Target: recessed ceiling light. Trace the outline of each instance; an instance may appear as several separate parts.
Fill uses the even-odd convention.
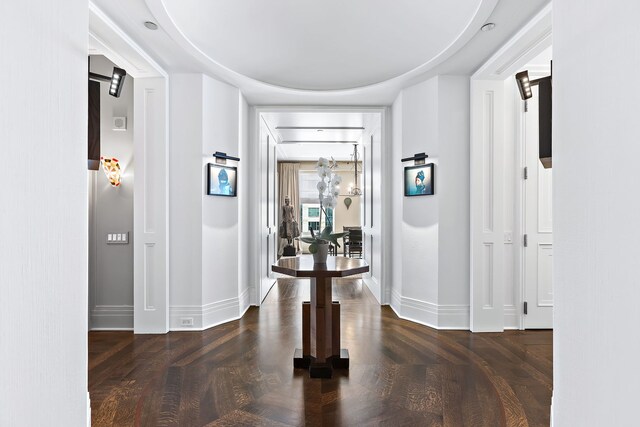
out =
[[[158,29],[158,25],[155,23],[151,21],[146,21],[144,24],[146,28],[150,29],[151,30],[156,30]]]
[[[481,29],[483,32],[487,32],[492,30],[495,28],[496,24],[494,23],[487,23],[481,27]]]

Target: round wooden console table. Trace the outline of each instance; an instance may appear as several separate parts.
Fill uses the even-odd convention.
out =
[[[294,368],[309,368],[310,376],[314,378],[331,378],[333,368],[340,369],[348,369],[349,365],[348,349],[340,349],[340,303],[332,300],[332,278],[346,277],[351,275],[368,272],[370,268],[363,259],[355,259],[338,256],[329,256],[326,264],[314,264],[312,256],[303,255],[298,257],[284,257],[279,259],[276,264],[272,265],[272,271],[298,278],[309,278],[311,283],[311,302],[303,302],[302,311],[302,349],[296,349],[294,355]]]

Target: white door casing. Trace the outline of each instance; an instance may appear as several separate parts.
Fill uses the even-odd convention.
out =
[[[277,209],[276,186],[276,176],[277,166],[275,138],[270,133],[268,128],[261,117],[259,117],[259,145],[261,178],[260,183],[261,187],[260,196],[260,241],[261,248],[260,265],[260,288],[259,303],[262,302],[275,282],[271,267],[277,259]]]
[[[533,87],[533,98],[528,100],[528,110],[525,114],[525,162],[528,173],[528,178],[525,183],[525,232],[527,236],[527,246],[525,250],[525,260],[524,271],[525,275],[524,296],[527,303],[527,313],[524,317],[524,328],[553,328],[553,297],[552,274],[553,246],[552,221],[552,168],[545,169],[539,160],[538,105],[537,87]]]
[[[502,188],[504,175],[503,146],[504,142],[504,80],[471,80],[471,145],[470,150],[471,176],[471,205],[471,331],[476,332],[502,331],[504,327],[504,249],[503,210],[504,198]]]
[[[169,329],[168,222],[168,128],[167,105],[168,83],[166,78],[139,78],[134,80],[134,153],[136,164],[136,175],[134,185],[134,333],[166,333]]]

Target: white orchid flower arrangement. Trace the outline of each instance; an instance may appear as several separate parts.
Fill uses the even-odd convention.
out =
[[[341,176],[334,172],[337,166],[336,162],[332,157],[331,160],[321,157],[318,161],[316,167],[317,172],[320,179],[317,185],[321,209],[320,216],[320,223],[322,223],[322,213],[326,214],[325,208],[336,208],[339,192],[339,186],[341,182]],[[313,230],[310,230],[313,237],[301,237],[302,241],[310,244],[309,250],[312,254],[316,252],[319,244],[325,244],[332,243],[339,247],[338,239],[344,236],[347,233],[332,233],[332,225],[327,225],[319,235],[314,234]]]

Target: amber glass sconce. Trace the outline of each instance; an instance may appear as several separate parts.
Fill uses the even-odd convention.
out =
[[[114,158],[107,158],[101,157],[101,161],[103,169],[110,183],[114,187],[119,187],[121,183],[121,170],[120,165],[118,159]]]

